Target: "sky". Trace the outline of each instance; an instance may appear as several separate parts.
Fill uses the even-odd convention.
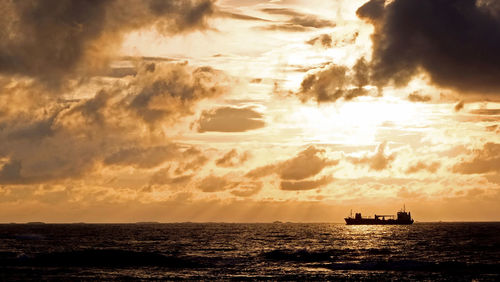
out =
[[[195,0],[19,1],[1,0],[0,39],[0,222],[127,222],[148,221],[171,222],[270,222],[275,220],[297,222],[341,222],[352,210],[368,214],[394,214],[405,205],[416,221],[500,221],[500,4],[493,0]]]

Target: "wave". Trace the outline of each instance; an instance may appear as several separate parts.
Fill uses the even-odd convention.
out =
[[[262,253],[263,257],[270,260],[289,261],[315,262],[328,261],[332,260],[334,258],[339,254],[339,250],[324,250],[312,251],[304,249],[298,250],[274,250],[267,252]]]
[[[357,270],[372,271],[376,270],[393,271],[415,271],[438,272],[447,272],[484,273],[500,274],[500,264],[473,263],[469,264],[469,263],[450,261],[444,262],[433,262],[409,260],[389,260],[387,261],[365,261],[353,263],[332,263],[325,267],[334,270]]]
[[[274,250],[261,253],[261,257],[265,259],[279,262],[308,263],[320,263],[316,266],[333,270],[353,270],[376,271],[406,271],[447,272],[486,273],[500,274],[500,263],[469,263],[453,261],[435,262],[430,261],[383,259],[392,251],[387,248],[375,249],[377,248],[369,248],[367,249],[343,249],[313,250],[302,249],[296,250]],[[358,260],[363,254],[370,255],[381,255],[370,260]],[[357,261],[352,259],[358,258]],[[355,256],[350,256],[355,253]]]
[[[308,262],[312,262],[333,261],[339,259],[345,259],[346,256],[355,255],[388,255],[393,252],[388,248],[378,248],[356,249],[351,249],[347,248],[345,249],[334,249],[316,250],[300,249],[286,250],[280,249],[262,253],[262,256],[267,259],[274,260],[301,261]]]
[[[30,256],[22,254],[13,259],[12,256],[4,256],[1,260],[4,265],[18,266],[22,265],[31,266],[77,266],[100,267],[125,267],[148,266],[159,266],[173,268],[191,268],[206,267],[205,263],[195,257],[172,255],[168,255],[152,252],[141,252],[125,250],[111,249],[86,249],[81,250],[58,252],[43,253]]]

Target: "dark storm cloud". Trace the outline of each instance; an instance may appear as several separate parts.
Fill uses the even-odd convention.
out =
[[[308,14],[304,14],[294,10],[285,8],[266,8],[260,10],[263,12],[274,15],[284,16],[290,18],[286,21],[281,23],[269,24],[269,25],[260,27],[260,29],[267,30],[291,32],[299,32],[306,31],[311,29],[318,28],[334,27],[336,25],[331,21],[322,19],[315,15]]]
[[[7,75],[22,75],[35,78],[50,86],[58,86],[63,78],[67,78],[76,73],[83,75],[95,72],[106,67],[112,50],[117,48],[125,32],[154,25],[159,32],[166,34],[173,34],[207,27],[206,19],[213,14],[214,5],[212,0],[175,0],[171,1],[149,0],[140,1],[130,0],[119,1],[111,0],[96,1],[86,0],[62,0],[28,1],[1,1],[2,18],[0,20],[0,73]]]
[[[300,89],[296,94],[303,101],[314,100],[319,103],[326,102],[334,102],[340,99],[348,101],[360,96],[368,95],[369,92],[362,88],[367,85],[369,81],[369,68],[364,58],[360,58],[351,70],[345,66],[333,64],[328,65],[325,69],[308,74],[302,81]]]
[[[362,157],[349,157],[348,160],[354,164],[359,165],[366,165],[371,169],[376,171],[380,171],[390,167],[391,164],[395,158],[395,153],[387,155],[385,153],[386,143],[384,142],[379,145],[375,153],[371,155],[367,155]]]
[[[473,158],[469,160],[465,160],[460,163],[456,164],[453,168],[453,172],[457,173],[466,174],[482,174],[492,172],[500,173],[500,144],[490,142],[485,144],[482,149],[478,149],[473,151]]]
[[[243,132],[261,128],[265,126],[265,122],[263,120],[263,115],[250,107],[241,108],[231,107],[221,107],[208,111],[203,111],[197,123],[198,125],[198,132],[206,132],[210,131],[221,132]]]
[[[427,102],[431,101],[431,97],[427,95],[423,95],[417,92],[414,92],[408,95],[408,100],[412,102]]]
[[[280,186],[281,190],[290,191],[295,191],[308,190],[315,189],[328,184],[332,182],[334,178],[327,176],[326,176],[316,180],[289,181],[281,181]]]
[[[500,51],[500,7],[496,1],[455,0],[394,0],[385,5],[385,0],[371,0],[357,10],[357,15],[374,25],[375,30],[372,36],[373,48],[371,67],[374,84],[381,86],[385,85],[392,81],[398,86],[405,86],[411,78],[423,70],[429,74],[432,82],[439,86],[454,89],[460,92],[466,92],[484,94],[500,94]]]

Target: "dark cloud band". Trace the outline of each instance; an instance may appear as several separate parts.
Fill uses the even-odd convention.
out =
[[[384,0],[371,0],[357,10],[357,15],[374,25],[375,30],[372,36],[373,48],[371,67],[373,83],[381,87],[392,82],[399,86],[404,86],[416,75],[422,70],[428,73],[433,83],[442,87],[454,89],[462,93],[487,94],[499,95],[500,91],[500,41],[500,8],[496,1],[456,0],[396,0],[386,4]]]

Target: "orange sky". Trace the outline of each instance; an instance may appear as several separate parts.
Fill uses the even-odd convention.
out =
[[[212,0],[140,1],[128,0],[91,3],[85,1],[1,2],[6,15],[0,22],[0,222],[46,221],[51,222],[219,221],[240,222],[293,221],[316,222],[341,222],[351,209],[369,215],[394,213],[405,204],[417,221],[500,221],[500,79],[500,54],[500,7],[492,1],[455,0],[453,5],[437,1],[323,0]]]

